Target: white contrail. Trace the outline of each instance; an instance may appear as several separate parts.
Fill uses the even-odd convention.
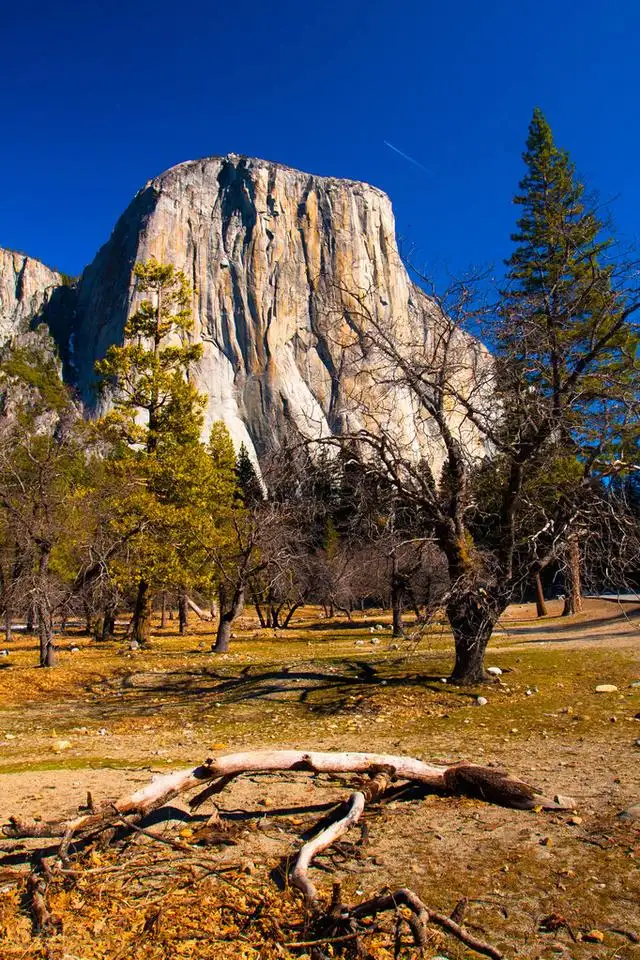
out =
[[[401,156],[405,159],[424,170],[426,173],[431,174],[431,171],[421,163],[395,146],[387,140],[383,140],[384,145],[385,145]]]

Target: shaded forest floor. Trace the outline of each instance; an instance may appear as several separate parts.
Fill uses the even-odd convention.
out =
[[[151,649],[133,650],[119,639],[100,645],[73,631],[59,641],[60,667],[38,671],[34,638],[18,634],[0,668],[0,793],[3,813],[55,816],[74,812],[90,790],[95,800],[117,797],[150,780],[155,773],[196,764],[215,753],[282,747],[403,753],[443,763],[463,759],[502,766],[545,790],[576,798],[577,814],[510,811],[471,800],[411,795],[373,807],[367,815],[368,843],[351,843],[320,860],[313,878],[328,896],[333,878],[340,878],[350,904],[387,887],[410,886],[432,908],[448,914],[460,899],[469,898],[468,927],[513,957],[640,957],[640,819],[621,814],[640,803],[640,686],[640,606],[587,600],[584,614],[564,621],[552,603],[550,618],[537,622],[530,607],[511,607],[496,634],[487,662],[504,670],[497,682],[477,690],[457,689],[443,682],[451,667],[451,639],[444,626],[435,628],[416,646],[407,640],[394,649],[385,614],[356,615],[353,621],[320,619],[318,610],[307,609],[289,631],[261,630],[249,614],[238,625],[230,654],[211,655],[212,625],[193,621],[186,636],[177,637],[175,623],[155,632]],[[233,824],[233,843],[207,848],[208,864],[231,869],[227,879],[183,873],[179,862],[157,866],[159,880],[142,882],[135,869],[136,845],[128,851],[128,874],[106,855],[93,853],[93,872],[52,892],[52,907],[64,920],[62,932],[46,940],[34,935],[19,883],[3,882],[3,868],[16,862],[0,859],[0,935],[4,935],[2,958],[49,957],[53,960],[305,956],[305,951],[282,945],[300,939],[297,899],[279,891],[270,873],[332,804],[348,795],[352,778],[291,773],[242,776],[221,795],[219,807]],[[195,824],[178,805],[171,812],[173,833],[189,844]],[[469,957],[462,945],[434,933],[432,956]],[[372,934],[372,955],[393,957]],[[263,901],[255,924],[240,920]],[[597,684],[614,684],[618,692],[596,694]],[[475,705],[479,692],[489,700],[485,707]]]

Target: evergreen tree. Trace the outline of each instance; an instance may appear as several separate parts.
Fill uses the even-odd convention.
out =
[[[202,348],[187,341],[194,325],[189,307],[191,291],[184,274],[153,260],[135,267],[138,292],[151,294],[141,302],[126,324],[124,345],[111,347],[104,360],[97,364],[97,371],[113,393],[113,410],[102,419],[100,429],[114,443],[114,467],[126,475],[137,473],[141,481],[136,490],[128,490],[113,521],[117,525],[138,518],[142,530],[117,568],[121,588],[135,578],[137,592],[131,637],[140,643],[149,642],[153,590],[172,587],[181,594],[211,576],[206,554],[213,540],[223,537],[224,519],[235,495],[235,460],[230,436],[222,425],[214,425],[209,449],[200,444],[205,399],[189,380],[190,366],[201,357]]]
[[[236,462],[236,472],[239,490],[241,491],[243,501],[247,506],[251,506],[264,500],[264,492],[261,484],[259,480],[245,444],[241,443]]]
[[[597,458],[606,451],[610,456],[612,442],[622,445],[629,428],[629,402],[634,396],[637,375],[632,362],[638,347],[637,335],[627,321],[627,303],[616,279],[614,263],[609,260],[613,241],[604,234],[603,224],[586,194],[566,151],[556,146],[549,126],[539,108],[535,108],[523,157],[527,171],[514,202],[523,208],[512,239],[517,246],[507,263],[508,289],[504,292],[498,339],[502,386],[508,399],[507,428],[522,447],[545,437],[581,456]],[[617,437],[611,428],[614,422],[620,431]]]

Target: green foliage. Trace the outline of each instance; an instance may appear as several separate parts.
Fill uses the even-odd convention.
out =
[[[214,574],[211,558],[212,550],[219,550],[229,536],[229,522],[237,495],[234,446],[223,423],[215,423],[207,447],[200,442],[205,399],[188,380],[191,365],[201,357],[201,346],[188,343],[193,324],[189,307],[191,292],[183,273],[153,260],[135,267],[138,292],[151,294],[141,302],[126,324],[124,345],[112,347],[97,368],[104,382],[112,387],[115,408],[99,424],[100,431],[112,444],[111,469],[123,479],[122,493],[109,523],[120,536],[134,527],[139,531],[127,540],[127,550],[112,563],[114,578],[123,590],[143,579],[155,589],[171,587],[211,589]]]
[[[187,342],[193,323],[189,307],[191,290],[184,274],[170,265],[162,265],[153,259],[145,264],[137,264],[135,268],[137,291],[150,294],[150,298],[142,300],[125,325],[125,344],[111,346],[104,359],[95,365],[104,387],[109,386],[113,391],[114,410],[103,419],[102,427],[110,439],[123,441],[130,445],[143,445],[149,454],[161,443],[172,445],[199,441],[202,425],[202,410],[206,400],[188,380],[189,369],[202,355],[202,345]]]
[[[243,502],[248,506],[264,501],[264,493],[247,449],[244,443],[242,443],[235,463],[238,486],[242,496]]]
[[[499,360],[512,440],[530,442],[536,430],[545,432],[549,441],[586,459],[619,457],[638,424],[632,410],[638,403],[639,341],[620,274],[622,269],[611,261],[612,240],[606,235],[594,204],[590,202],[566,152],[555,145],[550,128],[540,110],[535,109],[523,158],[528,169],[514,202],[523,209],[513,239],[517,247],[507,263],[510,286],[504,294],[498,336]]]
[[[11,346],[5,349],[0,357],[0,395],[4,407],[12,399],[17,400],[15,404],[15,416],[32,419],[49,412],[59,414],[72,404],[68,389],[61,380],[58,367],[49,350],[36,342],[18,346]]]

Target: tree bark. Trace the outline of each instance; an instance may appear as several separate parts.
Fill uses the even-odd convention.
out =
[[[186,597],[186,601],[188,608],[196,614],[200,620],[209,621],[213,618],[211,614],[201,608],[192,598],[187,595]]]
[[[454,637],[455,647],[455,664],[450,679],[457,684],[471,685],[490,679],[484,668],[484,655],[496,622],[501,611],[490,604],[485,596],[481,595],[479,591],[453,597],[447,605],[446,610]]]
[[[5,621],[5,640],[8,644],[13,640],[12,629],[13,619],[11,606],[7,604],[4,617]]]
[[[391,581],[392,634],[393,638],[404,637],[403,615],[404,598],[406,587],[406,579],[399,573],[395,556],[393,562]]]
[[[163,591],[161,598],[161,614],[160,629],[166,629],[167,614],[166,591]]]
[[[142,579],[138,583],[138,589],[132,622],[131,633],[131,639],[141,645],[148,645],[150,641],[151,619],[151,600],[150,587],[148,582]]]
[[[231,603],[228,609],[224,611],[225,603],[225,593],[222,587],[220,591],[220,617],[215,644],[211,647],[214,652],[227,652],[228,650],[231,637],[231,629],[233,621],[244,610],[245,590],[245,584],[240,584],[236,586]]]
[[[180,635],[185,635],[188,625],[188,605],[186,593],[180,592],[178,599],[179,627],[179,631]]]
[[[26,620],[26,632],[30,634],[34,633],[35,612],[35,608],[34,604],[30,603],[27,611]]]
[[[547,616],[548,612],[545,601],[542,583],[540,573],[536,573],[535,576],[536,602],[537,615],[539,618]]]
[[[56,654],[53,633],[53,620],[49,603],[47,598],[43,597],[37,604],[37,610],[40,648],[40,667],[54,667],[56,664]]]
[[[566,570],[565,575],[567,586],[564,607],[562,617],[582,612],[583,606],[581,580],[581,563],[580,550],[578,538],[574,535],[569,539],[566,550]]]

